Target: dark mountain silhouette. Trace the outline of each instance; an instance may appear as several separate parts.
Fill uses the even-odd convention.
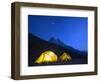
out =
[[[52,38],[50,38],[49,42],[52,43],[56,44],[65,48],[75,50],[75,49],[65,44],[59,39],[57,38],[56,40],[53,36]],[[76,51],[78,51],[77,49]]]
[[[52,36],[49,40],[50,43],[53,43],[65,48],[72,50],[72,51],[80,54],[81,55],[87,55],[87,52],[85,51],[80,51],[76,49],[65,44],[59,39],[57,37],[57,39],[53,37]]]
[[[86,64],[87,62],[87,52],[82,52],[73,48],[69,46],[65,46],[61,41],[57,39],[57,40],[53,42],[52,43],[53,39],[52,37],[51,41],[47,41],[43,40],[38,37],[33,35],[34,34],[29,33],[28,36],[28,65],[31,66],[36,66],[38,65],[34,63],[36,60],[41,54],[42,53],[48,50],[52,51],[59,57],[60,56],[65,52],[69,54],[70,54],[71,58],[72,56],[72,61],[68,63],[63,63],[64,64]],[[58,65],[62,65],[62,63],[60,63],[56,64]]]
[[[50,38],[49,42],[52,43],[59,45],[63,47],[65,47],[65,45],[60,39],[56,39],[53,37],[51,38]]]

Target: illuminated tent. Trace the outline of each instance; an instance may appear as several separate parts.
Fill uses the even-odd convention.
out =
[[[38,64],[51,62],[56,62],[58,58],[56,54],[54,52],[50,51],[47,51],[43,52],[40,56],[35,62],[36,63],[40,63]]]
[[[67,53],[65,52],[58,58],[62,61],[68,61],[72,60],[71,56]]]

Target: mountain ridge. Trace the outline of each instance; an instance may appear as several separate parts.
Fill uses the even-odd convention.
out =
[[[40,38],[30,33],[28,35],[28,55],[29,53],[28,60],[28,64],[29,66],[33,66],[35,64],[33,63],[41,54],[42,53],[45,51],[49,50],[55,52],[53,53],[57,54],[58,58],[60,56],[65,52],[69,54],[71,54],[69,55],[73,58],[85,58],[86,56],[85,55],[81,55],[82,53],[76,50],[68,48],[68,47],[65,48],[56,44],[52,43],[51,43]],[[86,52],[85,54],[87,54]],[[75,63],[74,61],[73,63]],[[78,63],[80,63],[79,61]]]

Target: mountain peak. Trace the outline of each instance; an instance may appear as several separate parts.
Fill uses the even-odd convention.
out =
[[[49,42],[62,46],[66,45],[58,38],[51,37],[49,40]]]
[[[75,48],[73,48],[69,46],[64,43],[58,38],[51,37],[49,40],[50,43],[56,44],[65,48],[73,50]]]

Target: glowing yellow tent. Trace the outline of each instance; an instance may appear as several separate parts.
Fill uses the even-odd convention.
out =
[[[62,61],[68,61],[72,60],[71,56],[67,53],[65,52],[58,58]]]
[[[58,58],[56,54],[54,52],[50,51],[47,51],[43,52],[40,56],[35,62],[35,63],[39,63],[39,64],[43,63],[52,62],[56,62]]]

